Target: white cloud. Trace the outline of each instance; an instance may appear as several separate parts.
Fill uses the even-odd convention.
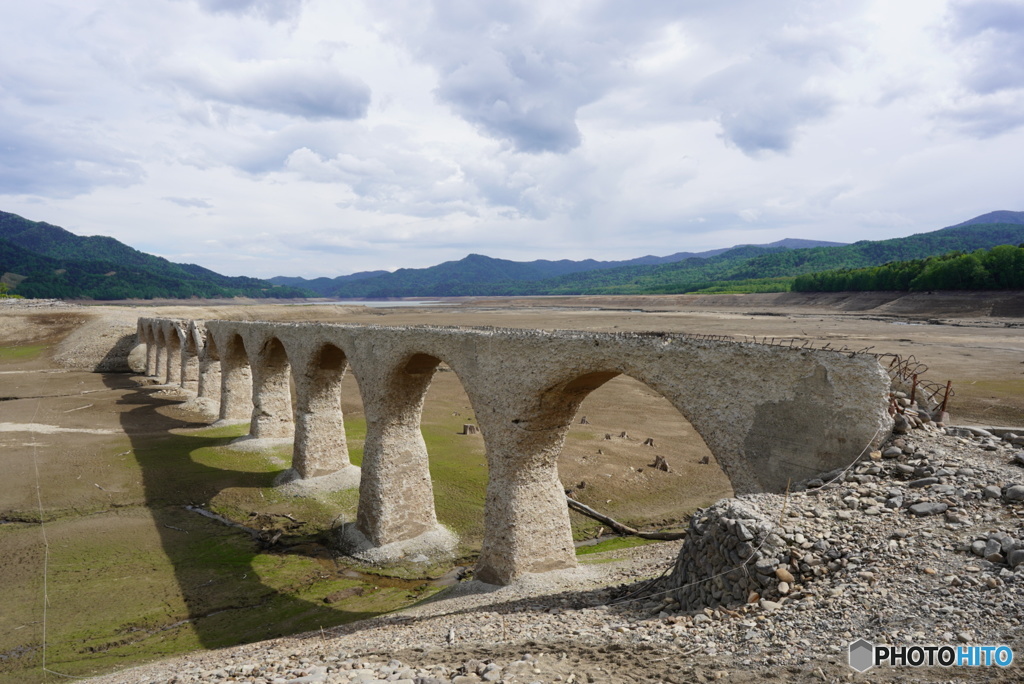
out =
[[[1024,11],[1011,1],[730,0],[714,3],[512,0],[158,0],[48,0],[16,5],[0,25],[0,208],[87,234],[108,234],[143,249],[236,275],[330,275],[386,267],[427,265],[477,252],[508,258],[615,258],[698,250],[788,237],[877,238],[938,228],[995,208],[1021,209],[1015,175],[1024,142]]]

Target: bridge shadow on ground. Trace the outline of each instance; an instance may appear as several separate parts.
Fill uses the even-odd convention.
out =
[[[501,587],[476,582],[431,595],[431,582],[425,578],[406,580],[367,574],[339,564],[322,540],[300,530],[277,529],[283,532],[273,544],[273,534],[257,536],[197,514],[193,509],[223,508],[224,493],[268,491],[284,467],[262,454],[222,448],[238,436],[239,430],[210,428],[205,422],[193,422],[178,407],[181,399],[165,386],[141,384],[147,380],[122,374],[106,374],[104,384],[123,393],[119,400],[121,428],[128,435],[141,476],[144,503],[153,520],[163,554],[169,562],[181,604],[166,605],[161,616],[147,625],[148,636],[133,642],[140,650],[122,655],[147,658],[172,655],[197,648],[216,648],[308,632],[308,638],[322,638],[321,628],[338,635],[356,633],[375,626],[359,621],[425,600],[436,605],[426,611],[454,616],[473,614],[480,607],[444,608],[449,596],[496,593],[485,609],[490,612],[509,613],[532,609],[539,601],[535,598],[501,599]],[[561,607],[589,607],[607,603],[612,596],[623,598],[647,585],[647,580],[611,592],[605,588],[569,590],[543,600]],[[396,616],[400,624],[428,626],[431,616]],[[247,519],[245,509],[231,510],[233,519],[254,527],[260,523]],[[624,609],[640,611],[642,604],[629,602]],[[121,642],[112,641],[112,652],[120,650]]]
[[[161,644],[145,646],[145,639],[134,640],[144,656],[167,655],[197,648],[215,648],[325,628],[368,617],[411,603],[428,587],[425,580],[404,580],[366,575],[338,565],[323,541],[284,515],[246,518],[245,505],[231,512],[231,517],[249,527],[272,527],[261,535],[199,515],[194,509],[206,509],[224,493],[264,494],[283,469],[261,454],[219,448],[237,438],[237,430],[208,430],[195,434],[181,434],[180,430],[207,428],[207,424],[169,416],[162,408],[176,406],[181,399],[160,394],[161,386],[147,386],[124,374],[105,374],[105,385],[126,392],[119,398],[121,427],[128,436],[140,471],[144,503],[154,521],[161,548],[171,566],[182,604],[164,600],[160,618],[149,619],[145,630]],[[123,643],[114,641],[109,648],[117,650]]]

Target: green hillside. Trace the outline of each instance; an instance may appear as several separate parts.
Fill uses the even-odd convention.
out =
[[[274,277],[271,282],[303,287],[327,296],[370,298],[377,297],[474,294],[484,294],[485,284],[491,284],[505,292],[517,294],[515,283],[533,282],[580,272],[658,265],[693,259],[694,264],[737,248],[726,248],[699,252],[678,252],[662,257],[649,255],[623,261],[599,261],[592,259],[576,261],[565,259],[556,261],[541,259],[528,262],[519,262],[473,254],[459,260],[419,269],[400,269],[391,274],[385,271],[357,273],[332,279],[322,278],[307,280],[302,278]],[[789,238],[756,247],[793,249],[825,246],[838,246],[844,243]]]
[[[1020,246],[1004,245],[987,250],[982,249],[969,253],[957,251],[945,255],[912,260],[891,262],[881,266],[858,269],[841,269],[802,275],[794,280],[792,289],[796,291],[879,291],[974,290],[1024,289],[1024,243]]]
[[[134,298],[221,298],[225,297],[280,298],[306,297],[311,293],[299,288],[280,286],[256,278],[224,276],[196,265],[175,263],[134,249],[112,238],[78,236],[57,226],[28,220],[14,214],[0,212],[0,275],[13,294],[34,298],[86,299],[107,300]]]
[[[707,258],[690,258],[672,263],[574,271],[550,277],[537,277],[537,271],[523,268],[528,265],[475,255],[428,269],[403,269],[391,274],[345,283],[331,292],[332,296],[357,298],[477,295],[661,294],[699,292],[787,291],[794,277],[818,271],[870,267],[893,261],[924,258],[956,250],[968,251],[1024,241],[1024,222],[980,223],[973,221],[927,233],[879,241],[863,241],[848,245],[795,249],[751,245],[736,247]],[[1024,218],[1023,212],[997,212],[1000,218]]]

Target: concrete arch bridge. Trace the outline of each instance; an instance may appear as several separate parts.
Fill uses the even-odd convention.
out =
[[[888,375],[873,356],[704,339],[675,334],[634,334],[443,327],[384,327],[329,324],[183,320],[140,318],[137,338],[146,348],[146,373],[195,393],[198,401],[211,403],[222,420],[249,420],[251,438],[294,438],[293,472],[297,478],[317,478],[356,468],[349,462],[340,406],[341,380],[347,371],[356,377],[367,423],[355,527],[371,546],[408,542],[438,529],[426,452],[419,424],[425,394],[435,372],[442,362],[458,376],[472,404],[485,445],[489,477],[485,505],[485,533],[476,577],[492,583],[507,584],[523,574],[576,566],[568,514],[556,462],[578,406],[590,392],[619,374],[630,375],[667,398],[701,435],[738,493],[784,490],[787,484],[851,463],[870,444],[878,444],[890,433],[892,421],[887,412]]]

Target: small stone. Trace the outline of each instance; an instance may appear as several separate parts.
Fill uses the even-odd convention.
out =
[[[795,580],[794,576],[784,567],[780,567],[775,570],[775,574],[778,579],[782,582],[793,584]]]
[[[791,589],[790,583],[786,581],[781,581],[778,586],[778,590],[780,594],[785,595],[789,593]]]
[[[1016,569],[1019,565],[1024,564],[1024,549],[1018,549],[1009,552],[1006,557],[1007,562],[1011,568]]]
[[[1024,501],[1024,485],[1018,485],[1009,486],[1003,494],[1003,499],[1008,502],[1015,501]]]
[[[759,602],[760,607],[766,612],[773,612],[781,607],[781,603],[762,598]]]
[[[990,485],[983,488],[982,493],[983,498],[988,499],[997,499],[1002,496],[1002,492],[1000,487],[994,485]]]
[[[925,477],[909,482],[907,486],[910,488],[921,488],[935,484],[937,484],[939,481],[937,477]]]
[[[924,502],[911,505],[909,508],[910,513],[916,516],[921,517],[940,514],[946,511],[949,507],[947,504],[939,502]]]
[[[903,449],[897,446],[891,446],[884,449],[881,453],[881,457],[887,459],[892,459],[897,458],[903,454]]]

